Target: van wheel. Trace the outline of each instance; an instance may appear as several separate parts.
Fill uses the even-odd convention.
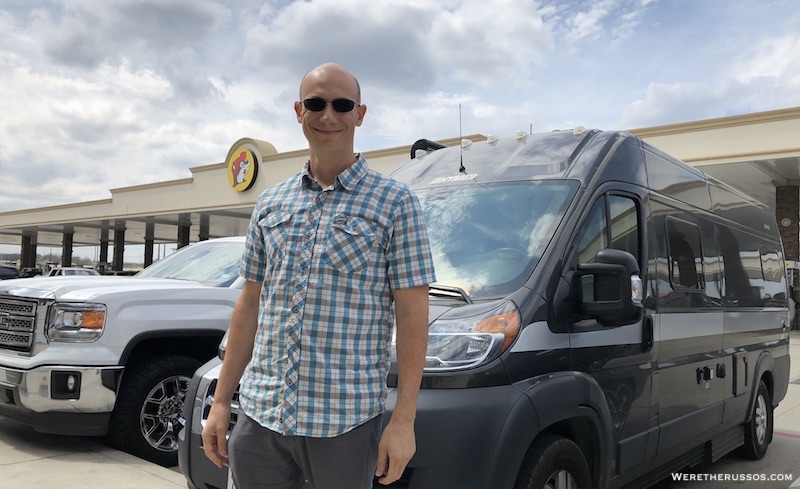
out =
[[[166,467],[177,466],[178,434],[181,428],[179,421],[187,390],[193,374],[201,363],[189,357],[177,356],[165,356],[145,360],[126,369],[109,428],[109,436],[113,445],[119,449]]]
[[[591,479],[587,463],[580,448],[571,440],[556,435],[542,435],[532,446],[527,454],[514,489],[591,489]]]
[[[769,392],[767,387],[762,379],[759,384],[755,402],[749,422],[744,425],[744,432],[745,444],[738,451],[739,455],[749,459],[756,460],[761,459],[766,453],[773,434],[773,408]]]

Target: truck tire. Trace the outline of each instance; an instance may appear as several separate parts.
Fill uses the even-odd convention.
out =
[[[187,389],[193,374],[200,364],[197,360],[182,356],[164,356],[147,359],[126,368],[109,428],[109,436],[113,445],[121,450],[166,467],[177,466],[178,434],[181,428],[179,420]]]
[[[574,442],[566,438],[554,435],[546,434],[540,436],[534,443],[529,450],[519,474],[514,489],[591,489],[591,478],[587,463],[581,450]]]
[[[759,383],[753,410],[750,417],[750,421],[744,425],[744,432],[745,444],[739,448],[738,453],[742,457],[754,460],[759,460],[766,454],[769,444],[772,440],[773,428],[773,408],[768,388],[762,379]]]

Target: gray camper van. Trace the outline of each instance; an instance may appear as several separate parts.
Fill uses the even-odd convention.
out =
[[[423,205],[439,282],[432,285],[428,350],[416,421],[417,451],[402,478],[392,487],[452,489],[483,488],[587,488],[648,487],[677,470],[719,458],[735,449],[751,460],[763,457],[772,438],[773,410],[786,394],[789,376],[787,287],[782,247],[770,209],[627,133],[577,130],[499,138],[449,148],[421,139],[412,149],[412,159],[391,174],[412,187]],[[213,393],[218,360],[198,370],[189,394],[195,398],[194,408],[185,409],[188,429],[182,434],[180,465],[191,487],[224,484],[224,475],[203,461],[198,437]],[[391,411],[396,392],[390,389],[387,405]],[[387,383],[396,386],[396,370],[392,370]]]

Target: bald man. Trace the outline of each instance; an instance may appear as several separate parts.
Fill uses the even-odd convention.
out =
[[[398,480],[415,451],[414,421],[427,344],[428,308],[428,284],[436,280],[420,204],[408,187],[369,169],[363,156],[354,152],[354,136],[366,113],[357,79],[338,64],[329,63],[316,67],[303,77],[294,110],[309,145],[310,156],[300,173],[265,191],[258,199],[249,225],[241,274],[247,281],[233,312],[227,348],[215,394],[216,400],[230,399],[239,383],[242,412],[228,442],[226,436],[231,413],[229,402],[214,402],[203,433],[204,452],[217,466],[229,465],[237,488],[301,488],[306,482],[315,489],[368,489],[376,482],[386,485]],[[398,373],[397,402],[386,428],[382,430],[392,327],[396,330]]]

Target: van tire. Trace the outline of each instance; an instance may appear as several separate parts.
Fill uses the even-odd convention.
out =
[[[587,463],[581,450],[572,440],[554,435],[546,434],[540,436],[533,444],[529,450],[516,481],[515,489],[565,489],[569,488],[582,489],[591,489],[591,478]]]
[[[200,362],[188,357],[172,355],[147,359],[126,368],[109,428],[109,437],[112,445],[121,450],[166,467],[177,466],[178,433],[180,429],[179,419],[189,383]]]
[[[739,448],[738,453],[742,457],[754,460],[760,460],[766,453],[773,434],[773,408],[768,388],[763,380],[760,380],[753,409],[750,416],[750,420],[744,426],[744,434],[745,444]]]

